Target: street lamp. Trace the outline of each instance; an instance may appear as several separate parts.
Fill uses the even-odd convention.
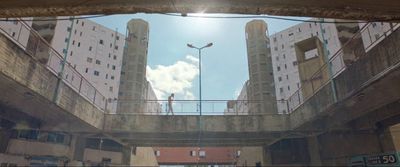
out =
[[[200,47],[195,47],[195,46],[191,44],[187,44],[188,47],[193,48],[198,50],[199,60],[199,93],[200,103],[199,107],[200,111],[200,117],[202,114],[202,101],[201,80],[201,50],[205,48],[213,46],[213,43],[208,43],[208,44],[204,46],[199,48]]]

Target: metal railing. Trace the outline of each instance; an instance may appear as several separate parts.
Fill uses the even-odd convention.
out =
[[[91,103],[99,108],[104,111],[107,110],[107,100],[105,96],[99,91],[82,75],[69,63],[64,61],[64,56],[59,53],[36,31],[24,21],[17,19],[19,21],[13,21],[14,27],[18,25],[18,30],[17,34],[14,32],[4,30],[0,25],[0,32],[2,33],[12,41],[20,47],[29,55],[35,59],[38,63],[43,65],[59,78],[62,76],[62,81],[67,85],[74,90]],[[61,68],[63,63],[65,63],[64,69]]]
[[[391,26],[382,33],[371,36],[371,29],[374,25],[371,23],[367,23],[348,41],[324,64],[320,68],[315,71],[313,75],[305,80],[309,83],[307,86],[303,85],[296,91],[286,100],[288,104],[288,108],[289,114],[295,110],[322,88],[329,83],[343,71],[348,67],[352,65],[352,62],[343,58],[346,56],[344,50],[354,50],[357,43],[361,42],[362,45],[357,47],[364,47],[364,52],[356,56],[358,57],[352,57],[353,62],[364,56],[368,51],[379,43],[385,38],[390,35],[393,31],[400,27],[400,23],[390,24]],[[330,75],[325,80],[320,78],[327,74]],[[308,92],[306,96],[304,92]],[[315,81],[322,81],[316,83]]]
[[[122,110],[125,111],[117,114],[140,115],[199,115],[200,113],[199,107],[200,103],[200,100],[174,100],[170,106],[167,100],[132,100],[126,101],[120,100],[117,102],[120,108],[130,108],[134,111],[128,110]],[[267,112],[262,109],[264,102],[260,101],[238,100],[202,100],[202,115],[267,115],[272,112]],[[281,114],[269,114],[271,115],[279,115]],[[172,109],[172,112],[169,110]]]

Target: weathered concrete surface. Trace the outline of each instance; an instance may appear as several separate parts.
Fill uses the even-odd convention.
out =
[[[290,116],[290,125],[293,130],[325,130],[337,127],[342,129],[348,123],[372,112],[374,114],[375,122],[380,121],[378,115],[382,115],[380,119],[396,116],[398,113],[390,112],[379,112],[378,108],[400,100],[400,45],[397,41],[400,41],[400,31],[397,30],[372,49],[364,56],[350,66],[338,76],[334,80],[337,97],[337,102],[334,101],[333,94],[330,83],[321,88],[314,96],[309,99],[295,111]]]
[[[144,146],[180,146],[205,145],[209,146],[236,145],[263,145],[282,136],[288,132],[287,115],[273,115],[223,116],[193,116],[165,116],[143,115],[125,115],[119,114],[115,115],[111,114],[105,116],[104,132],[127,143]]]
[[[52,102],[55,91],[55,87],[57,80],[56,76],[32,57],[28,55],[18,46],[1,34],[0,39],[0,92],[2,92],[0,99],[1,112],[0,116],[6,119],[12,117],[11,120],[18,123],[33,122],[38,122],[36,126],[29,128],[39,128],[43,130],[55,130],[77,132],[97,132],[102,128],[103,122],[103,112],[91,104],[68,86],[64,84],[59,85],[61,90],[58,95],[57,102]]]
[[[50,1],[46,0],[38,0],[34,1],[28,0],[17,0],[9,1],[3,0],[0,4],[0,17],[46,16],[102,14],[131,13],[145,12],[148,13],[196,13],[200,12],[213,13],[228,13],[251,14],[263,14],[293,16],[323,17],[336,18],[364,20],[383,19],[400,19],[400,6],[398,0],[382,0],[378,2],[374,0],[337,0],[333,1],[323,0],[111,0],[54,0]]]

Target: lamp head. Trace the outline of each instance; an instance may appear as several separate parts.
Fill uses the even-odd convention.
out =
[[[191,48],[196,48],[191,44],[187,44],[187,46]]]

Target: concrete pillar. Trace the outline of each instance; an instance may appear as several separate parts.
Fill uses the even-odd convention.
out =
[[[10,139],[11,133],[11,131],[6,129],[0,129],[0,153],[5,153],[7,150],[8,144]]]
[[[120,165],[125,165],[129,166],[131,165],[132,151],[133,148],[129,146],[124,146],[122,150],[122,164]]]
[[[86,139],[85,137],[75,136],[73,137],[76,138],[72,141],[74,141],[72,148],[73,146],[73,160],[79,161],[83,161],[84,159],[84,152],[86,145]]]
[[[317,136],[312,136],[307,138],[308,145],[308,149],[310,160],[309,166],[320,166],[322,165],[321,161],[320,152],[319,148],[320,149],[318,138]]]
[[[266,166],[272,166],[272,164],[271,151],[270,151],[268,146],[267,146],[265,147],[264,148],[264,153],[263,158],[264,156],[264,161],[263,165]]]

